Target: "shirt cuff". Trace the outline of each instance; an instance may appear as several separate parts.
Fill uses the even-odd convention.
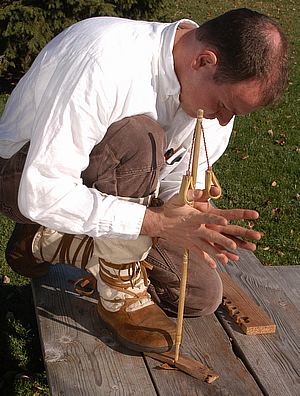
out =
[[[140,233],[144,218],[146,209],[146,206],[132,202],[114,198],[111,203],[111,210],[107,210],[104,217],[101,216],[98,226],[98,234],[100,234],[102,238],[110,238],[112,239],[117,238],[131,240],[137,239]],[[106,229],[104,235],[101,233]]]

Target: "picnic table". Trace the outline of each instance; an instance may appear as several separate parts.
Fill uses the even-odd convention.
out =
[[[237,284],[270,316],[277,326],[276,334],[245,335],[221,305],[214,315],[195,318],[185,318],[183,340],[180,351],[210,367],[221,376],[210,385],[177,370],[164,370],[160,368],[161,363],[149,357],[126,349],[118,344],[112,333],[100,320],[96,312],[97,298],[80,296],[74,292],[71,281],[82,275],[82,271],[73,267],[64,265],[53,265],[48,275],[32,282],[36,312],[49,387],[52,395],[139,395],[148,396],[219,395],[242,396],[247,395],[296,396],[300,394],[300,266],[264,267],[252,252],[240,251],[241,257],[238,263],[230,263],[225,267],[219,267],[219,271],[226,271]]]

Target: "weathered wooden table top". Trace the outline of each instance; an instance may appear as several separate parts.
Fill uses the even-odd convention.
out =
[[[49,385],[52,395],[159,395],[163,396],[192,395],[228,395],[232,396],[265,395],[296,396],[300,395],[300,266],[272,267],[263,267],[252,253],[243,252],[240,261],[236,264],[230,263],[225,269],[236,282],[242,288],[262,307],[275,322],[277,326],[277,334],[250,336],[245,335],[221,307],[215,314],[202,318],[184,318],[184,335],[181,351],[219,372],[220,378],[212,384],[203,383],[179,371],[159,369],[160,363],[152,359],[122,348],[115,340],[112,334],[99,319],[96,312],[96,299],[77,295],[68,280],[76,279],[81,272],[73,267],[58,265],[53,267],[47,277],[32,282],[37,316]]]

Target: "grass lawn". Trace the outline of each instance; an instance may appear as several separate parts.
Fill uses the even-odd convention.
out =
[[[289,88],[281,104],[275,108],[265,109],[245,117],[240,117],[236,121],[230,144],[226,153],[214,168],[224,190],[223,198],[217,202],[219,207],[244,207],[256,209],[260,212],[260,218],[255,224],[255,228],[264,232],[265,236],[258,245],[257,256],[266,265],[283,265],[300,264],[300,234],[299,229],[300,207],[300,188],[299,184],[300,154],[299,132],[300,128],[300,72],[299,68],[300,52],[300,7],[298,0],[248,1],[193,1],[180,0],[171,2],[166,12],[168,21],[186,17],[200,22],[217,15],[229,9],[247,6],[270,15],[281,23],[288,35],[291,47],[290,78]],[[14,223],[0,216],[0,274],[10,277],[10,283],[0,285],[0,292],[2,307],[0,315],[0,394],[11,395],[41,395],[48,394],[47,383],[40,350],[29,281],[13,273],[6,264],[4,256],[4,249]],[[0,113],[8,96],[2,95],[0,99]]]
[[[37,326],[34,311],[31,289],[29,280],[16,274],[7,266],[4,256],[4,252],[5,246],[13,227],[14,223],[1,216],[0,221],[1,232],[0,239],[0,275],[5,275],[10,279],[10,283],[0,285],[0,298],[2,307],[0,311],[0,394],[9,396],[12,395],[44,395],[49,394],[40,346]]]

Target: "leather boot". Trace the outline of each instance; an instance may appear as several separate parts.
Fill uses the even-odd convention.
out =
[[[149,283],[146,270],[147,265],[144,261],[118,265],[106,262],[100,258],[100,278],[104,287],[98,286],[99,295],[98,310],[99,315],[104,322],[112,329],[121,343],[128,348],[136,351],[155,352],[160,353],[170,350],[174,344],[176,329],[176,324],[152,301],[150,296],[147,292],[147,288]],[[106,298],[112,293],[112,298]]]
[[[46,262],[40,262],[36,260],[32,253],[32,242],[35,235],[40,226],[41,225],[35,224],[22,224],[16,223],[15,227],[9,240],[7,245],[5,253],[6,260],[8,264],[14,271],[23,276],[31,278],[36,278],[41,277],[47,274],[49,270],[50,263]]]
[[[98,307],[98,315],[116,335],[121,344],[130,349],[141,351],[163,352],[171,349],[174,343],[176,331],[176,325],[152,300],[147,291],[149,284],[146,268],[153,267],[143,261],[132,262],[127,264],[113,264],[106,261],[97,254],[99,249],[95,249],[93,238],[82,235],[73,236],[42,227],[41,226],[33,241],[33,250],[35,257],[41,260],[46,260],[52,263],[66,263],[88,270],[96,279],[99,298]],[[93,291],[93,283],[88,279],[79,279],[75,284],[75,290],[81,294],[90,295]],[[86,290],[87,284],[90,290]]]

